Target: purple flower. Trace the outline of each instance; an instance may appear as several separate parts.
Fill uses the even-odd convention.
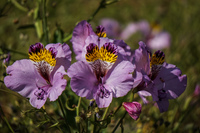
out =
[[[176,66],[171,64],[167,64],[165,61],[165,56],[163,52],[159,50],[157,51],[151,56],[151,54],[144,43],[143,42],[139,42],[140,47],[136,50],[135,51],[132,57],[132,61],[136,66],[136,70],[142,73],[143,75],[143,79],[141,83],[137,87],[139,91],[138,93],[141,97],[143,99],[144,103],[147,103],[146,96],[152,96],[154,101],[156,101],[161,112],[167,111],[168,109],[169,104],[168,99],[174,99],[181,95],[184,91],[186,87],[187,83],[187,76],[181,74],[181,70],[176,67]]]
[[[10,66],[8,66],[7,70],[8,76],[5,77],[4,80],[5,85],[10,89],[17,92],[21,95],[27,98],[29,98],[29,100],[32,106],[38,108],[38,109],[42,107],[49,97],[50,101],[55,101],[61,94],[65,88],[67,83],[67,81],[62,77],[66,74],[65,70],[70,66],[71,56],[71,52],[69,46],[66,44],[48,44],[45,48],[41,43],[37,43],[35,44],[30,46],[29,51],[29,59],[25,59],[19,60],[15,62]],[[65,61],[67,62],[62,62]]]
[[[194,91],[194,96],[199,96],[200,92],[200,85],[198,84],[197,84]]]
[[[123,102],[122,106],[123,104],[123,106],[129,114],[134,120],[137,120],[139,117],[141,113],[142,107],[142,105],[140,103],[136,102]]]
[[[117,38],[125,40],[129,39],[132,35],[138,32],[139,32],[142,34],[143,38],[143,40],[147,45],[150,49],[154,49],[158,50],[159,49],[163,49],[169,47],[171,42],[171,38],[169,33],[165,31],[164,32],[158,24],[155,24],[151,26],[150,25],[147,21],[143,20],[142,20],[138,22],[132,22],[130,23],[123,29],[120,27],[118,22],[112,19],[108,19],[108,18],[106,19],[102,19],[100,23],[100,24],[104,26],[107,32],[107,35],[110,37]]]
[[[85,56],[87,52],[87,46],[88,46],[92,43],[100,46],[104,45],[106,43],[113,43],[117,47],[116,52],[118,52],[119,57],[117,58],[122,59],[120,58],[125,59],[130,56],[131,52],[130,51],[130,47],[125,43],[121,40],[116,40],[107,38],[107,30],[102,26],[98,26],[96,32],[93,31],[91,25],[86,21],[82,21],[74,28],[73,35],[71,41],[73,45],[73,49],[76,55],[76,59],[80,61],[86,61]]]
[[[7,64],[8,65],[10,63],[11,57],[10,53],[4,55],[7,57],[3,59],[3,64]]]
[[[135,69],[135,65],[128,61],[121,61],[117,59],[118,57],[118,47],[114,46],[116,45],[111,42],[108,42],[104,41],[104,43],[97,43],[99,42],[93,43],[92,42],[86,47],[87,53],[86,51],[85,57],[86,61],[79,61],[71,65],[67,73],[70,78],[71,76],[71,82],[70,82],[72,90],[79,96],[84,97],[88,99],[95,99],[98,106],[100,108],[108,107],[112,101],[112,97],[121,97],[127,94],[131,89],[139,84],[141,80],[137,75],[133,79],[132,74]]]
[[[121,30],[120,28],[120,24],[115,20],[114,19],[104,18],[106,19],[102,19],[100,22],[101,25],[105,27],[107,35],[112,38],[119,38]]]

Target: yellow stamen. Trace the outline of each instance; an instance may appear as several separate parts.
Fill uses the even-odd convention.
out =
[[[29,53],[29,59],[35,62],[45,61],[51,65],[51,66],[55,66],[56,64],[56,60],[53,56],[52,58],[52,53],[48,50],[44,48],[45,49],[40,49],[40,52],[35,53],[31,52],[33,53]]]
[[[165,59],[165,57],[164,56],[156,57],[156,54],[153,54],[153,55],[150,62],[150,67],[152,67],[152,65],[162,65],[164,63]]]
[[[86,56],[86,60],[89,62],[93,62],[98,59],[103,60],[101,61],[106,61],[112,63],[114,63],[117,59],[118,56],[112,53],[113,52],[106,51],[108,50],[103,47],[102,46],[100,50],[98,46],[95,46],[92,51],[91,53],[87,53]]]
[[[95,33],[100,37],[104,37],[104,39],[107,35],[106,32],[98,32],[100,33]]]

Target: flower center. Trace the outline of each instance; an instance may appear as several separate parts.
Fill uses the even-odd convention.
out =
[[[158,73],[162,67],[163,62],[164,64],[165,58],[165,54],[161,51],[159,50],[155,52],[151,58],[150,62],[151,74],[149,75],[152,80],[154,80],[158,74]]]
[[[47,82],[48,83],[50,84],[50,78],[49,80],[50,74],[53,70],[53,69],[56,64],[56,59],[55,59],[57,52],[55,48],[53,47],[49,48],[49,50],[45,49],[41,43],[37,43],[35,44],[30,46],[29,51],[29,58],[33,63],[35,66],[37,70],[40,74]]]
[[[153,65],[162,65],[164,63],[165,59],[165,54],[161,51],[159,50],[155,52],[151,58],[150,65],[151,68]]]
[[[99,47],[93,43],[92,43],[88,45],[86,49],[87,49],[86,60],[88,61],[92,68],[94,72],[95,73],[98,80],[101,81],[101,77],[104,77],[109,69],[110,69],[117,59],[117,47],[112,43],[105,43],[99,50]]]
[[[40,87],[38,87],[38,88],[34,93],[35,96],[37,96],[37,100],[42,100],[46,99],[47,95],[49,90],[48,91],[49,85],[46,86]]]
[[[96,34],[100,37],[106,37],[107,35],[106,36],[106,31],[104,27],[100,25],[100,26],[97,27],[96,30],[97,28]]]
[[[103,61],[110,62],[110,63],[114,63],[117,59],[118,55],[117,57],[117,53],[116,49],[118,49],[114,46],[115,45],[111,43],[107,43],[103,45],[99,50],[99,47],[98,46],[92,43],[85,49],[87,49],[86,60],[89,62],[93,62],[99,59]]]
[[[33,61],[34,62],[39,62],[44,61],[51,65],[51,66],[55,66],[56,64],[56,58],[55,60],[56,53],[53,48],[50,48],[48,51],[47,49],[43,47],[43,45],[39,43],[40,44],[36,43],[35,45],[31,45],[29,51],[29,59]]]
[[[111,92],[110,92],[101,84],[100,83],[99,88],[97,94],[100,98],[104,98],[104,97],[108,98],[109,97]]]

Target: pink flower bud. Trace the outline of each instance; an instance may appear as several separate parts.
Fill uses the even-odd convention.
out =
[[[138,119],[141,112],[142,107],[140,103],[136,102],[123,102],[122,106],[123,104],[123,106],[129,114],[134,120],[137,120]]]
[[[200,85],[198,84],[197,84],[194,91],[194,96],[196,96],[200,95]]]

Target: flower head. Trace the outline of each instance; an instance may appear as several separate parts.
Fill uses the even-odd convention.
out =
[[[136,102],[123,102],[122,106],[123,104],[123,106],[129,114],[134,120],[137,120],[139,117],[142,109],[142,105],[140,103]]]
[[[106,37],[106,31],[104,27],[100,25],[100,26],[97,27],[96,30],[97,28],[96,34],[100,37]]]
[[[71,41],[72,42],[74,51],[76,55],[76,59],[82,61],[86,61],[86,55],[88,51],[88,46],[92,44],[91,43],[95,44],[97,48],[98,47],[101,48],[105,43],[109,44],[115,44],[115,47],[117,47],[116,51],[118,54],[119,55],[118,58],[123,58],[123,59],[127,58],[128,55],[130,55],[130,47],[125,43],[121,40],[116,40],[107,38],[107,36],[106,29],[102,26],[101,25],[96,28],[96,32],[93,31],[91,25],[86,21],[82,21],[74,28],[73,35]]]
[[[137,87],[139,91],[138,93],[141,97],[143,99],[144,103],[147,103],[146,96],[152,96],[154,101],[156,101],[161,112],[167,111],[168,110],[168,106],[169,104],[168,99],[172,99],[176,98],[181,95],[184,91],[186,87],[187,83],[187,77],[186,75],[182,75],[180,70],[176,66],[171,64],[167,64],[165,61],[165,55],[162,51],[158,50],[151,57],[151,54],[144,43],[143,42],[139,42],[140,47],[136,50],[135,51],[133,55],[133,61],[136,65],[136,69],[143,74],[143,79],[141,83]]]
[[[105,31],[102,26],[97,27],[97,35],[93,33],[90,26],[86,21],[81,21],[75,28],[73,34],[72,41],[74,49],[82,47],[81,52],[75,52],[77,55],[77,59],[81,60],[73,64],[72,64],[67,73],[70,78],[71,76],[71,82],[70,82],[72,90],[79,96],[84,97],[88,99],[95,99],[97,106],[101,108],[108,107],[112,100],[112,97],[120,97],[126,95],[130,91],[132,87],[138,85],[141,80],[137,76],[133,77],[131,76],[135,69],[135,66],[128,61],[119,60],[127,57],[128,51],[127,49],[125,50],[126,44],[122,41],[106,38],[104,33]],[[78,40],[83,40],[79,43]]]
[[[26,59],[19,60],[15,62],[10,66],[8,66],[7,71],[8,75],[4,79],[5,85],[10,89],[17,92],[23,96],[30,99],[30,102],[33,107],[40,108],[43,106],[47,99],[48,97],[51,101],[55,101],[61,94],[63,90],[64,90],[67,83],[65,79],[63,79],[63,76],[66,75],[65,68],[68,68],[70,64],[71,56],[70,58],[71,52],[68,45],[66,44],[60,45],[62,44],[48,44],[45,48],[41,43],[37,43],[35,44],[30,46],[29,51],[29,59],[30,60]],[[64,63],[63,60],[64,58],[68,63],[69,64]]]
[[[120,97],[125,95],[130,91],[133,86],[139,84],[140,79],[137,83],[133,77],[132,78],[132,73],[135,69],[135,66],[128,61],[116,61],[114,62],[115,59],[111,60],[107,60],[106,61],[107,57],[102,57],[100,52],[97,54],[92,53],[94,57],[90,60],[87,62],[83,61],[79,61],[71,65],[67,73],[70,78],[71,76],[71,82],[70,82],[72,90],[79,96],[84,97],[88,99],[95,99],[98,106],[100,108],[108,107],[112,100],[112,97]],[[96,48],[98,47],[94,47],[97,51],[103,48],[97,49]],[[109,52],[112,53],[112,50]]]
[[[162,30],[161,26],[157,23],[150,25],[148,21],[142,20],[138,22],[133,22],[129,23],[123,30],[119,25],[121,25],[115,20],[107,18],[101,20],[100,24],[104,26],[107,32],[107,36],[121,39],[125,40],[129,39],[132,35],[138,32],[140,32],[143,37],[143,40],[147,45],[150,49],[154,49],[158,50],[159,49],[163,49],[169,47],[171,42],[171,38],[169,33],[165,31]]]

